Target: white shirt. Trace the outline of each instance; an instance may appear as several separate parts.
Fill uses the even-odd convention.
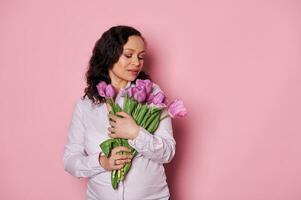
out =
[[[84,177],[88,178],[87,189],[87,200],[168,200],[170,196],[163,164],[171,161],[174,156],[176,143],[173,136],[171,117],[164,118],[160,123],[158,128],[153,135],[141,127],[138,135],[134,140],[129,140],[129,144],[139,152],[137,156],[132,161],[132,165],[130,170],[126,176],[124,181],[120,182],[117,190],[114,190],[111,185],[111,171],[107,171],[98,163],[98,158],[101,151],[99,144],[109,138],[107,128],[110,127],[107,108],[105,104],[97,105],[92,105],[92,101],[87,98],[83,99],[80,97],[75,102],[72,119],[68,131],[68,138],[64,150],[64,154],[63,158],[65,170],[74,176],[80,178]],[[117,93],[116,101],[122,108],[124,97],[120,97],[120,93]],[[158,85],[154,84],[154,91],[161,91]],[[130,81],[125,88],[131,87]],[[167,113],[165,108],[163,115]]]

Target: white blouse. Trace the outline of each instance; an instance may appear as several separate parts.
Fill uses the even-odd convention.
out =
[[[111,171],[107,171],[98,163],[98,158],[101,151],[99,144],[109,138],[107,128],[110,127],[107,108],[105,104],[97,105],[93,105],[91,99],[79,97],[75,103],[71,122],[68,131],[68,137],[65,146],[63,159],[65,170],[74,176],[80,178],[84,177],[88,178],[87,189],[87,200],[168,200],[170,196],[163,164],[171,161],[174,156],[176,143],[173,136],[172,122],[170,117],[163,119],[154,134],[150,134],[148,131],[141,127],[138,135],[134,140],[129,140],[129,144],[139,152],[137,156],[133,158],[131,168],[124,180],[119,183],[118,189],[114,190],[111,185]],[[124,99],[118,92],[116,102],[122,107]],[[154,84],[155,92],[160,91],[159,85]],[[131,87],[130,81],[125,88]],[[167,114],[166,108],[162,114]]]

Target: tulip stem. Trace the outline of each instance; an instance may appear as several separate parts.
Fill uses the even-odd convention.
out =
[[[169,116],[170,115],[165,115],[164,117],[160,118],[160,122],[161,121]]]

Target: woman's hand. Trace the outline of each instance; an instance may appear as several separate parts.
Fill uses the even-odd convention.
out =
[[[109,114],[110,123],[111,127],[108,128],[109,132],[110,132],[109,135],[111,138],[119,138],[132,139],[136,138],[139,132],[140,127],[136,124],[135,120],[131,116],[124,112],[119,112],[115,115]],[[121,117],[115,116],[117,115],[123,116]]]
[[[109,158],[104,155],[101,156],[99,160],[100,164],[104,169],[108,171],[117,170],[123,168],[126,163],[130,163],[132,158],[131,151],[129,148],[123,146],[119,146],[112,149],[111,154]],[[120,154],[121,152],[125,152],[125,154]]]

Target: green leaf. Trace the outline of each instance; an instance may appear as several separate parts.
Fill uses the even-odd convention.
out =
[[[120,104],[115,103],[117,104],[114,104],[113,109],[114,110],[114,114],[116,114],[118,112],[122,111],[122,108],[118,105]]]
[[[151,114],[151,115],[147,120],[145,124],[146,130],[147,128],[151,123],[152,121],[153,123],[154,119],[158,116],[156,115],[160,115],[160,113],[156,112],[154,113]]]
[[[151,115],[151,108],[148,108],[147,111],[144,116],[141,122],[140,127],[141,125],[144,129],[146,127],[145,124],[148,119]]]
[[[118,187],[118,183],[117,170],[113,170],[111,173],[111,182],[113,189],[117,189]]]
[[[103,142],[99,145],[103,153],[108,157],[109,157],[112,149],[114,147],[115,139],[109,139]]]
[[[130,111],[132,116],[134,116],[134,112],[136,109],[138,105],[138,102],[132,99],[131,100],[130,108],[131,110]]]
[[[152,107],[151,114],[153,114],[161,111],[162,109],[163,108]]]
[[[149,126],[148,128],[147,126],[147,130],[151,133],[153,134],[155,132],[159,125],[160,121],[160,112],[157,116],[156,114],[156,118],[154,118],[154,119]]]
[[[137,116],[137,120],[136,120],[138,125],[141,125],[144,117],[145,117],[145,113],[146,114],[148,110],[148,106],[149,105],[146,104],[142,105]]]
[[[130,115],[131,115],[131,106],[130,108],[131,101],[129,97],[128,98],[128,94],[125,95],[125,96],[123,108],[124,112],[125,112]]]
[[[131,167],[131,161],[130,163],[126,163],[123,169],[124,170],[124,174],[123,177],[124,175],[123,179],[125,179],[125,177],[129,171]]]
[[[139,102],[137,105],[137,106],[134,111],[133,116],[134,119],[137,120],[138,113],[139,113],[142,106]]]

